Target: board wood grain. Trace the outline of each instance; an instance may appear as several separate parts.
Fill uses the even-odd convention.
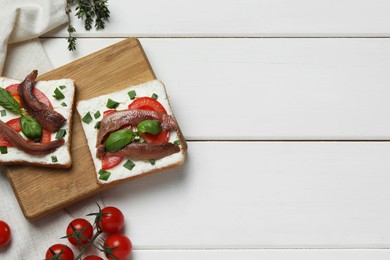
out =
[[[100,186],[96,183],[94,168],[78,116],[74,112],[73,127],[72,154],[73,164],[70,169],[51,169],[47,168],[11,166],[7,168],[7,174],[26,219],[33,220],[44,216],[90,196],[110,186]],[[76,82],[76,100],[80,100],[94,97],[122,89],[128,86],[155,79],[155,76],[142,48],[137,38],[130,38],[40,76],[37,80],[51,80],[63,78],[73,78]]]

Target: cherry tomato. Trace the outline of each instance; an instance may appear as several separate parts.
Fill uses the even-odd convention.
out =
[[[2,248],[6,247],[9,243],[11,239],[11,231],[7,223],[5,222],[0,220],[0,248]]]
[[[123,214],[118,208],[114,207],[106,207],[101,210],[101,212],[103,215],[101,219],[98,223],[98,225],[99,229],[106,233],[115,233],[122,229],[124,225],[124,216]]]
[[[56,244],[54,245],[53,245],[47,250],[46,254],[45,259],[62,260],[74,260],[74,254],[72,250],[67,246],[63,244]]]
[[[103,170],[107,170],[112,168],[116,166],[122,162],[123,158],[124,157],[112,155],[110,156],[105,156],[102,160],[102,168]]]
[[[127,107],[130,109],[137,109],[148,110],[167,114],[166,110],[165,109],[161,104],[161,103],[154,99],[149,97],[139,97],[141,98],[137,98]],[[141,135],[144,140],[148,143],[164,143],[168,142],[170,133],[169,131],[161,131],[161,132],[155,135],[148,133],[144,133]]]
[[[102,260],[104,259],[100,257],[95,255],[91,255],[86,257],[82,260]]]
[[[87,220],[80,218],[76,219],[74,219],[68,226],[66,232],[66,234],[70,243],[76,246],[85,245],[90,241],[93,235],[93,228],[91,224]],[[80,241],[77,241],[77,237],[78,239]]]
[[[135,109],[148,110],[163,113],[167,114],[166,110],[165,109],[161,104],[161,103],[154,99],[149,97],[139,97],[141,98],[136,98],[128,107],[128,109]]]
[[[41,102],[45,104],[52,109],[53,109],[53,107],[49,99],[48,99],[46,95],[36,88],[34,88],[33,91],[33,95]],[[20,101],[20,99],[18,91],[19,84],[14,84],[12,85],[11,85],[6,88],[5,89],[10,92],[17,101],[21,104]]]
[[[106,238],[104,245],[106,257],[111,260],[111,259],[124,260],[129,256],[132,250],[132,244],[128,237],[125,236],[121,234],[112,234]]]

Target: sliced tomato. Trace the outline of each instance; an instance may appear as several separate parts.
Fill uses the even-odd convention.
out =
[[[170,134],[170,132],[168,131],[161,131],[160,133],[155,135],[148,133],[144,133],[142,134],[142,138],[148,143],[155,143],[159,144],[168,142]]]
[[[45,129],[42,129],[42,133],[41,142],[43,144],[49,143],[51,140],[51,132]]]
[[[18,95],[18,90],[19,84],[13,84],[9,86],[4,89],[8,91],[11,93],[11,95],[15,96],[13,95]]]
[[[112,113],[118,110],[108,110],[103,112],[103,117]]]
[[[110,156],[105,156],[102,160],[102,168],[103,170],[107,170],[112,168],[116,166],[122,162],[123,158],[124,157],[112,155]]]
[[[136,98],[128,107],[128,109],[134,109],[149,110],[153,111],[167,114],[166,110],[165,109],[161,104],[161,103],[154,99],[149,97],[139,97],[141,98]]]
[[[20,118],[14,118],[16,119],[12,119],[5,123],[8,125],[16,131],[19,132],[22,130],[21,127],[20,122]],[[0,134],[0,146],[4,146],[11,147],[13,146],[12,143],[8,142],[5,137]]]
[[[137,98],[127,107],[130,109],[137,109],[148,110],[167,114],[166,110],[165,109],[161,104],[161,103],[154,99],[149,97],[139,97],[141,98]],[[170,133],[168,132],[170,131],[162,131],[158,134],[154,135],[147,133],[142,134],[142,138],[148,143],[164,143],[168,142]]]
[[[16,119],[12,119],[5,123],[8,125],[16,131],[19,132],[22,130],[20,123],[20,118],[14,118]]]
[[[53,106],[50,101],[47,97],[46,95],[36,88],[34,88],[33,91],[33,95],[41,102],[45,104],[52,109],[53,109]],[[11,85],[6,88],[5,89],[10,92],[13,96],[21,105],[18,90],[19,84],[14,84],[12,85]]]

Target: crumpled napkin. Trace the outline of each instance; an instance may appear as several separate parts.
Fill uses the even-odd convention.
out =
[[[53,68],[38,38],[41,35],[67,22],[65,11],[66,0],[0,0],[0,75],[8,77],[22,79],[35,68],[42,74]],[[34,222],[29,222],[23,215],[16,198],[4,172],[4,168],[0,168],[0,220],[6,221],[10,226],[12,234],[12,242],[6,249],[0,250],[0,259],[14,260],[27,259],[44,259],[47,248],[53,244],[60,243],[69,244],[66,239],[60,239],[65,233],[66,227],[72,219],[81,217],[92,221],[93,218],[85,217],[86,213],[97,212],[96,202],[104,206],[100,198],[96,196],[88,200],[44,218]],[[88,253],[100,255],[94,249]],[[63,50],[65,55],[68,50]]]

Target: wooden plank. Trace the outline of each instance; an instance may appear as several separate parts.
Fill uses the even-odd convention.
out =
[[[387,98],[390,94],[390,75],[387,70],[390,66],[390,39],[140,39],[158,78],[167,85],[175,113],[187,138],[193,140],[221,139],[225,140],[238,139],[255,140],[264,139],[268,140],[315,139],[319,140],[352,139],[364,139],[371,140],[390,139],[390,103]],[[54,65],[59,66],[71,60],[120,40],[121,39],[79,39],[79,52],[58,57],[57,52],[66,53],[66,41],[62,39],[44,39],[44,46]]]
[[[291,36],[295,37],[318,36],[324,37],[335,36],[390,36],[390,26],[390,2],[386,0],[331,0],[327,1],[297,0],[293,1],[287,0],[247,0],[243,1],[237,0],[216,0],[212,1],[204,0],[193,1],[189,0],[174,0],[166,1],[152,0],[133,2],[125,0],[117,0],[108,2],[111,13],[110,21],[104,31],[92,31],[86,33],[81,22],[76,17],[72,18],[79,36],[98,37],[126,37],[130,36],[145,37],[155,36],[160,37],[173,37],[177,36],[186,37],[212,37],[282,37]],[[51,36],[68,36],[64,27],[60,32],[47,34]]]
[[[102,190],[103,186],[97,184],[94,168],[81,125],[79,117],[75,116],[73,125],[72,146],[71,150],[73,162],[71,169],[52,169],[36,167],[27,167],[11,166],[7,168],[7,174],[23,212],[28,219],[33,220],[75,203]],[[76,99],[81,100],[105,94],[122,89],[132,84],[138,84],[155,78],[152,70],[137,39],[131,38],[122,42],[47,73],[37,79],[46,80],[72,77],[76,82]]]
[[[390,248],[390,188],[390,162],[388,158],[390,151],[390,143],[386,142],[255,142],[190,142],[188,161],[184,167],[168,172],[144,178],[118,186],[101,194],[105,205],[114,205],[124,210],[127,225],[124,232],[131,237],[136,249],[147,249],[280,248]]]
[[[164,260],[177,259],[196,260],[200,259],[205,260],[213,260],[217,259],[232,260],[238,259],[243,260],[261,259],[262,260],[283,260],[287,259],[292,260],[330,260],[328,259],[337,260],[387,260],[390,256],[390,250],[318,250],[296,249],[289,250],[283,249],[264,249],[262,250],[133,250],[132,255],[133,259],[152,260],[157,259]]]

